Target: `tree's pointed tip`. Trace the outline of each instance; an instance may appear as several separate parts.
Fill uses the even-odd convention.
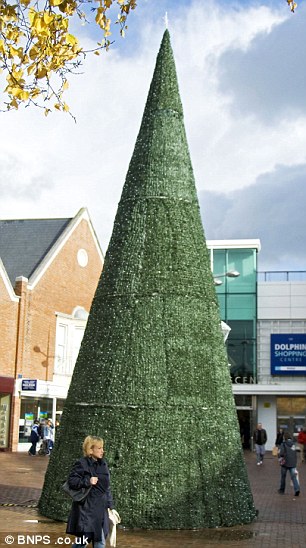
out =
[[[168,28],[166,28],[163,35],[162,43],[166,42],[164,41],[170,42],[170,34]]]

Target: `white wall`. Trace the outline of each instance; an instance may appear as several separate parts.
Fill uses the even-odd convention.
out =
[[[275,443],[276,435],[277,412],[276,407],[276,400],[275,396],[258,396],[257,404],[258,422],[262,423],[263,427],[267,432],[268,440],[266,445],[266,449],[270,451],[273,447]]]
[[[258,303],[257,344],[257,379],[260,384],[279,384],[285,387],[297,384],[305,386],[305,395],[306,393],[306,376],[271,376],[270,355],[270,335],[274,333],[295,334],[306,333],[306,282],[258,282]]]
[[[258,292],[258,320],[271,319],[292,319],[296,320],[301,319],[305,319],[306,315],[306,282],[258,282],[257,290]]]

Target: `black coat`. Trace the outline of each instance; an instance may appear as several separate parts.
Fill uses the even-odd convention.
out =
[[[283,466],[287,468],[295,468],[297,464],[297,460],[296,447],[294,443],[291,439],[288,439],[281,444],[279,453],[279,457],[284,457],[285,459],[285,463]]]
[[[255,444],[261,445],[265,445],[265,444],[267,441],[267,434],[266,430],[262,428],[261,430],[257,429],[255,430],[253,438]]]
[[[104,459],[99,459],[96,461],[90,457],[83,457],[74,464],[68,478],[69,487],[73,489],[79,489],[90,485],[90,477],[94,476],[98,477],[98,483],[92,487],[84,502],[73,502],[70,514],[68,520],[66,532],[78,537],[84,535],[90,538],[88,540],[100,541],[102,537],[102,528],[106,539],[109,529],[108,508],[113,508],[113,501],[110,489],[110,478],[108,466]]]
[[[38,425],[37,427],[36,425],[32,427],[30,437],[30,441],[33,445],[34,444],[38,442],[40,438],[38,432]]]
[[[283,443],[284,439],[284,433],[282,432],[277,432],[277,436],[275,441],[275,445],[278,446],[279,446]]]

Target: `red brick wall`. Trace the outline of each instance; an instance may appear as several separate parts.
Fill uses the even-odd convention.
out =
[[[0,275],[0,299],[1,315],[2,319],[1,324],[0,349],[0,375],[10,377],[14,377],[15,368],[16,338],[18,315],[18,303],[11,300],[3,280]]]
[[[28,290],[28,307],[25,328],[22,370],[23,377],[36,378],[43,380],[52,380],[54,359],[56,320],[55,311],[71,315],[76,306],[84,307],[89,313],[91,304],[102,269],[102,263],[94,242],[87,222],[83,219],[33,290]],[[82,248],[86,250],[88,255],[88,263],[86,267],[81,267],[77,260],[77,251]],[[41,352],[35,352],[33,347],[38,347]]]

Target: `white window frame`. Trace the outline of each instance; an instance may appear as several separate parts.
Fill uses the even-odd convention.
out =
[[[55,349],[54,374],[60,376],[71,377],[73,373],[74,368],[85,330],[87,321],[87,319],[83,319],[57,312],[56,315],[56,326]],[[62,329],[65,331],[64,340],[62,340]]]

